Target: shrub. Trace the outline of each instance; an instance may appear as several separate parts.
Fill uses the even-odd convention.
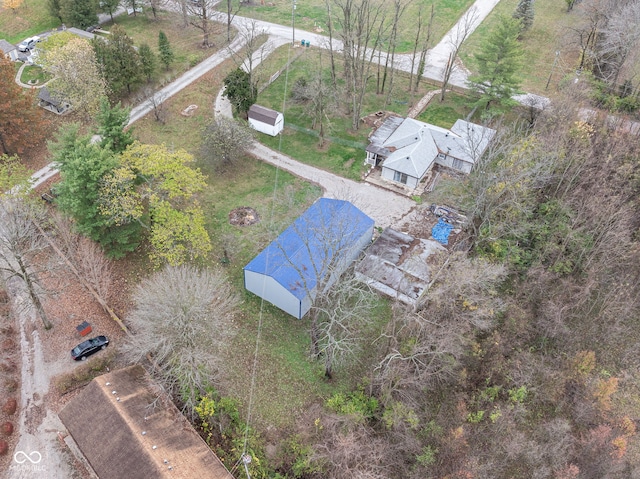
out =
[[[2,432],[5,436],[9,436],[13,433],[14,429],[14,427],[12,423],[7,421],[8,422],[3,423],[1,427]]]
[[[12,415],[16,412],[17,408],[17,402],[15,398],[11,398],[6,401],[6,402],[2,409],[3,412],[8,415]]]

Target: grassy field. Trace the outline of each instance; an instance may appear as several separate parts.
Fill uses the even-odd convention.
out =
[[[11,43],[17,43],[28,37],[56,28],[60,25],[60,21],[56,18],[50,15],[46,6],[48,0],[24,0],[20,6],[16,9],[15,14],[12,10],[0,6],[0,39],[5,39]]]
[[[566,3],[553,0],[536,0],[535,5],[535,14],[533,26],[523,35],[522,42],[525,52],[524,66],[521,73],[523,90],[540,94],[550,95],[562,79],[573,71],[577,65],[577,53],[574,46],[569,45],[569,37],[570,27],[576,24],[578,20],[577,12],[566,13]],[[502,0],[462,47],[461,57],[466,66],[473,71],[475,67],[473,57],[498,21],[499,15],[511,15],[517,6],[518,0]],[[556,51],[560,52],[558,61],[552,71]],[[552,76],[549,89],[544,90],[550,74]]]
[[[434,3],[434,19],[432,27],[432,44],[437,43],[471,4],[474,0],[417,0],[408,5],[402,17],[399,38],[398,52],[412,52],[415,39],[415,26],[420,8],[423,8],[423,18],[430,15],[431,4]],[[327,12],[324,0],[299,0],[296,5],[294,16],[295,28],[308,31],[327,34]],[[242,7],[238,15],[254,18],[284,25],[292,25],[292,1],[264,2],[274,4],[273,6],[261,5],[257,2],[251,5]],[[392,2],[385,2],[385,11],[389,22],[393,15]],[[296,33],[297,40],[303,38],[301,33]],[[220,8],[224,10],[224,1]],[[337,15],[336,9],[333,15]],[[333,8],[338,9],[334,4]]]

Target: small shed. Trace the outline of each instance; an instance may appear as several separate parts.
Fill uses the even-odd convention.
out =
[[[7,58],[12,61],[18,60],[19,52],[15,45],[10,43],[4,39],[0,39],[0,52]]]
[[[50,92],[46,87],[42,87],[39,91],[38,96],[39,102],[39,106],[59,115],[66,113],[70,108],[70,104],[57,98],[51,96]]]
[[[309,310],[320,286],[326,288],[332,285],[371,242],[373,235],[374,221],[348,201],[320,198],[277,238],[249,263],[244,267],[244,280],[246,289],[300,320]]]
[[[248,114],[248,122],[251,128],[271,136],[276,136],[284,129],[284,118],[283,114],[274,110],[255,104],[250,107]]]

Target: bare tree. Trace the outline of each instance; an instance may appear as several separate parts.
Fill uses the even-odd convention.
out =
[[[232,287],[222,272],[214,270],[199,270],[191,266],[167,267],[142,282],[133,295],[135,306],[128,319],[134,334],[128,342],[122,346],[128,358],[134,362],[142,362],[148,354],[152,361],[152,371],[161,381],[168,391],[178,396],[186,409],[191,410],[196,403],[198,395],[204,393],[205,388],[213,383],[218,375],[222,359],[220,355],[232,333],[231,321],[239,301]]]
[[[290,226],[296,238],[294,250],[289,243],[276,245],[282,257],[278,261],[285,261],[296,273],[297,279],[291,287],[302,290],[311,301],[310,316],[310,330],[312,354],[316,357],[320,357],[324,344],[334,343],[338,335],[334,332],[337,325],[328,328],[321,323],[328,321],[339,323],[344,327],[350,313],[341,306],[336,317],[325,314],[330,312],[334,301],[352,301],[363,306],[369,303],[357,295],[348,276],[341,278],[362,246],[363,240],[362,234],[369,228],[370,219],[361,214],[352,204],[343,201],[327,202],[313,204],[313,221],[300,218]],[[338,345],[332,345],[330,353],[337,352]],[[363,295],[367,293],[364,289],[360,289]]]
[[[112,264],[98,244],[90,239],[77,233],[74,229],[73,220],[56,212],[52,216],[56,239],[61,251],[82,277],[95,291],[103,300],[108,300],[111,290],[113,278],[112,271]]]
[[[243,156],[246,151],[253,143],[254,137],[249,127],[231,118],[221,117],[217,117],[208,124],[203,132],[203,139],[201,149],[203,158],[207,160],[219,168],[223,168],[235,163]]]
[[[325,140],[325,130],[331,126],[329,116],[327,113],[338,106],[339,102],[337,90],[329,82],[325,81],[322,63],[322,49],[319,52],[319,67],[314,73],[310,81],[299,86],[297,93],[298,97],[303,101],[308,101],[306,111],[312,119],[312,129],[319,128],[319,147],[324,146]]]
[[[47,244],[43,236],[34,223],[43,216],[43,210],[38,205],[18,196],[5,196],[0,199],[0,270],[3,274],[5,282],[15,277],[20,279],[24,284],[31,300],[46,329],[50,329],[52,325],[47,316],[40,298],[40,292],[41,286],[34,260],[37,255],[47,248]]]
[[[211,19],[212,14],[215,12],[215,7],[218,2],[215,0],[199,0],[195,2],[187,0],[186,11],[191,17],[188,22],[193,26],[202,31],[203,37],[202,45],[204,48],[208,48],[212,46],[209,38],[215,24]]]
[[[598,52],[596,59],[596,74],[612,85],[616,85],[621,74],[627,70],[633,70],[637,64],[640,47],[640,8],[640,2],[631,2],[610,14],[597,46]],[[636,76],[632,71],[630,76]]]
[[[328,47],[330,55],[331,74],[332,84],[337,91],[337,77],[336,73],[335,60],[333,40],[334,34],[333,27],[333,23],[331,9],[331,4],[332,0],[325,0],[325,4],[327,11],[327,24],[329,36],[328,43]]]
[[[444,101],[447,86],[448,86],[451,76],[455,69],[461,47],[469,37],[473,31],[478,18],[478,13],[476,8],[472,6],[467,11],[460,20],[456,23],[455,30],[451,32],[451,35],[448,39],[450,52],[443,73],[442,83],[440,97],[440,101]]]
[[[383,2],[375,0],[335,0],[340,12],[337,20],[341,27],[341,34],[343,43],[345,94],[348,101],[344,103],[349,107],[349,112],[352,118],[352,129],[357,130],[360,125],[361,110],[369,78],[369,74],[376,48],[379,46],[380,37],[374,33],[379,32],[383,19]]]
[[[318,317],[318,342],[320,354],[323,358],[325,369],[325,376],[332,380],[334,367],[340,366],[355,358],[363,346],[363,333],[366,326],[370,323],[376,296],[368,286],[355,279],[353,271],[349,271],[340,277],[338,281],[330,287],[326,294],[316,297],[312,313]]]
[[[157,121],[163,124],[166,122],[167,114],[165,107],[166,94],[162,92],[162,90],[156,92],[151,88],[145,87],[142,95],[142,99],[149,102],[152,107],[155,119]]]
[[[243,2],[239,2],[237,7],[234,11],[232,0],[226,0],[227,27],[227,42],[231,42],[231,27],[233,20],[240,10],[241,7]]]
[[[389,51],[387,52],[384,71],[380,93],[384,93],[387,76],[389,76],[389,91],[386,102],[389,103],[393,89],[394,69],[392,68],[389,72],[388,65],[393,65],[395,61],[395,55],[398,39],[397,39],[400,20],[410,2],[403,0],[394,0],[393,6],[394,10],[394,14],[391,26],[391,32],[389,40]]]
[[[416,28],[416,35],[414,43],[414,47],[411,59],[411,65],[409,85],[409,91],[417,91],[421,77],[423,75],[426,62],[426,56],[430,43],[433,20],[435,12],[433,2],[431,5],[429,18],[426,24],[426,31],[423,35],[423,31],[425,27],[424,22],[422,4],[419,10]],[[419,57],[416,65],[416,57],[418,53],[418,48],[420,48]],[[414,87],[413,79],[414,71],[416,75],[415,85]]]
[[[421,312],[411,312],[396,306],[393,319],[388,326],[388,330],[378,341],[387,342],[385,356],[376,368],[385,400],[394,396],[413,405],[423,388],[445,383],[453,378],[459,366],[459,360],[465,353],[468,343],[476,332],[490,330],[495,324],[499,313],[504,307],[503,301],[496,295],[488,294],[505,278],[506,270],[502,265],[494,265],[486,261],[469,259],[462,253],[455,253],[447,262],[445,267],[434,280],[434,284],[428,294],[428,303]]]
[[[244,41],[244,47],[239,54],[231,52],[238,67],[249,73],[251,85],[258,81],[253,78],[254,62],[260,63],[268,54],[269,43],[264,40],[268,40],[268,32],[263,28],[258,25],[256,20],[251,19],[241,25],[243,26],[239,30],[239,35]]]

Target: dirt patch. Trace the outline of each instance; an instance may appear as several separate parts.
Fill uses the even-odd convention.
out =
[[[238,226],[248,226],[259,222],[260,218],[257,212],[253,207],[240,207],[233,210],[229,213],[229,220],[230,224]]]
[[[375,129],[379,128],[386,119],[392,116],[400,117],[398,114],[390,111],[378,111],[361,118],[361,121],[367,126]]]

